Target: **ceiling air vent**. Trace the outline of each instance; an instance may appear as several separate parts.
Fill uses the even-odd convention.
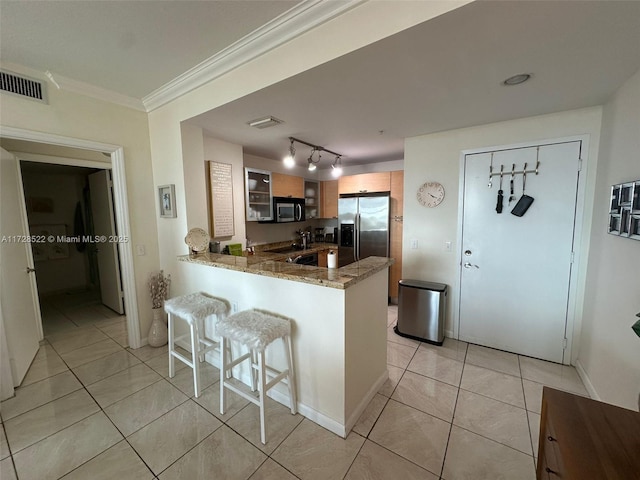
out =
[[[27,98],[45,103],[47,103],[46,94],[46,85],[41,82],[41,81],[6,71],[0,71],[0,90],[12,94],[25,98]]]

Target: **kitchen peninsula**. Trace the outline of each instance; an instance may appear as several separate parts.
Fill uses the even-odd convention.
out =
[[[338,269],[331,269],[284,262],[284,255],[259,251],[256,255],[235,256],[207,253],[179,257],[177,276],[190,291],[202,291],[227,299],[235,310],[254,308],[264,309],[293,319],[292,333],[294,365],[298,390],[298,411],[306,417],[340,436],[346,437],[364,409],[388,377],[386,358],[388,267],[394,263],[392,258],[370,257]],[[275,343],[274,348],[267,351],[268,362],[279,368],[283,366],[284,359],[279,345]],[[287,406],[289,401],[286,389],[275,387],[271,392],[275,399]],[[248,384],[248,372],[240,372],[240,377]],[[208,361],[218,366],[218,357],[207,357]]]

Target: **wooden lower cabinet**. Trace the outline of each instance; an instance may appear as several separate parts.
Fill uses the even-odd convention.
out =
[[[537,480],[640,480],[640,413],[594,400],[550,388],[545,386],[543,390],[538,451]]]

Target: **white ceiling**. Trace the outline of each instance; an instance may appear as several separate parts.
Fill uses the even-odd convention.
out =
[[[628,78],[640,68],[640,1],[521,1],[477,1],[193,119],[213,136],[243,145],[247,153],[277,159],[285,152],[290,135],[344,154],[344,165],[403,158],[403,138],[416,135],[601,104]],[[15,1],[0,0],[0,59],[79,80],[139,99],[301,2],[295,1],[127,1],[123,2]],[[247,126],[245,122],[268,114],[285,120],[284,124],[260,131]],[[503,87],[499,83],[507,77],[520,72],[534,73],[532,80],[518,87]],[[309,154],[299,147],[302,157]]]

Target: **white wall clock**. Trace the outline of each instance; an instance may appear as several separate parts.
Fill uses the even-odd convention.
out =
[[[418,188],[417,193],[417,198],[419,203],[424,206],[429,207],[435,207],[439,205],[444,199],[445,193],[444,187],[440,183],[436,182],[426,182]]]

